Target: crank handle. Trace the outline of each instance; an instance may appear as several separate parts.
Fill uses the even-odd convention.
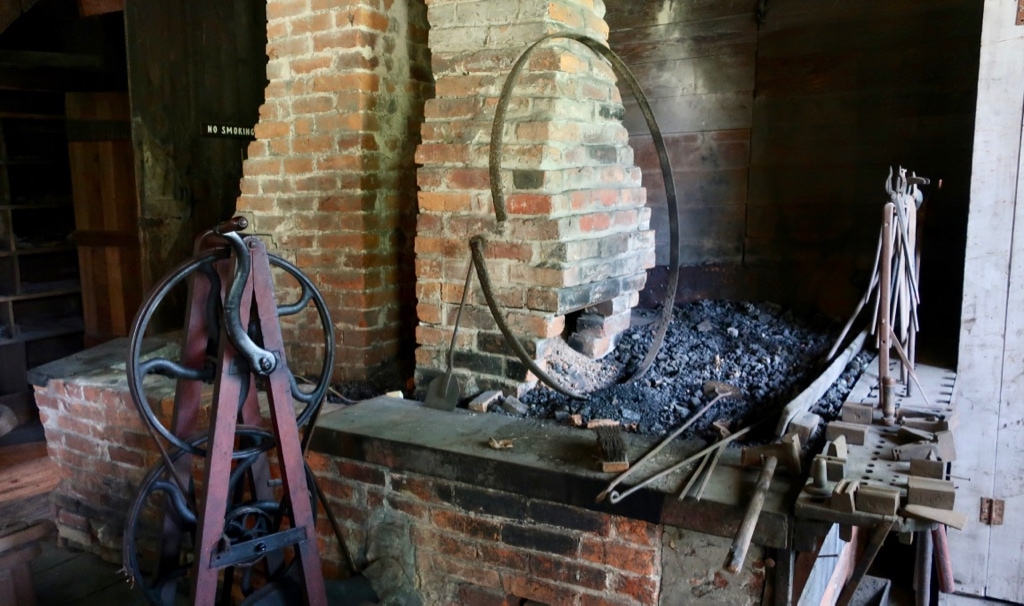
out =
[[[240,321],[241,301],[251,270],[252,263],[251,254],[245,242],[236,231],[226,231],[221,234],[229,244],[235,254],[235,266],[230,286],[225,299],[223,313],[225,321],[225,329],[230,340],[249,364],[251,369],[259,375],[265,376],[273,372],[277,364],[274,354],[258,346],[249,336]],[[248,224],[244,217],[235,217],[235,224]],[[218,230],[232,221],[219,225]]]

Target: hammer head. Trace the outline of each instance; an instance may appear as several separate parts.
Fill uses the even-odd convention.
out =
[[[776,457],[779,467],[785,468],[798,475],[801,473],[801,446],[798,434],[794,431],[786,434],[779,442],[751,447],[743,448],[741,454],[741,466],[745,467],[762,464],[767,457]]]

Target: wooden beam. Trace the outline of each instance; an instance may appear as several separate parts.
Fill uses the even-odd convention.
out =
[[[95,55],[67,53],[9,50],[1,50],[0,55],[0,65],[9,67],[28,68],[57,68],[88,69],[97,70],[102,69],[104,65],[102,56]]]
[[[120,12],[124,10],[125,0],[78,0],[79,13],[82,17],[86,17],[115,12]]]

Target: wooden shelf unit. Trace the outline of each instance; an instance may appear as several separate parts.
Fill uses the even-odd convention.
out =
[[[70,183],[69,164],[63,115],[4,112],[0,117],[0,363],[5,367],[0,373],[0,394],[24,391],[27,386],[25,371],[30,366],[72,353],[81,348],[83,325],[77,250],[69,238],[75,226]]]

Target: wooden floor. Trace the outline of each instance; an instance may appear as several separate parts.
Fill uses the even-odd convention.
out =
[[[105,562],[95,555],[84,553],[78,553],[57,547],[55,540],[50,540],[44,544],[42,553],[31,563],[31,577],[36,593],[36,606],[131,606],[147,604],[140,592],[132,589],[117,565]]]

